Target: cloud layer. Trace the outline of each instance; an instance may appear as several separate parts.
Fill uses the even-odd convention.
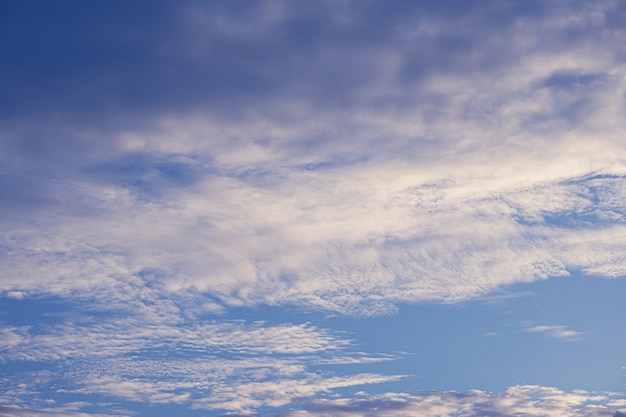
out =
[[[3,124],[5,213],[8,222],[2,237],[4,264],[9,266],[0,286],[5,293],[95,294],[94,288],[106,289],[106,298],[126,300],[156,290],[146,277],[158,276],[158,294],[197,291],[210,295],[223,305],[296,304],[351,314],[375,314],[393,312],[396,302],[466,299],[506,284],[568,274],[571,269],[608,277],[624,275],[624,153],[622,137],[625,83],[622,61],[623,27],[614,22],[618,3],[600,2],[593,6],[554,2],[511,10],[467,4],[476,13],[458,14],[437,7],[397,12],[392,6],[379,21],[372,22],[375,4],[317,5],[309,13],[282,2],[268,2],[238,10],[191,3],[165,18],[156,7],[153,13],[168,21],[164,35],[149,41],[125,32],[144,53],[111,75],[114,89],[98,83],[100,71],[113,71],[115,61],[99,54],[84,75],[102,104],[115,97],[124,113],[148,112],[139,125],[107,121],[112,112],[102,107],[79,106],[102,120],[100,125],[72,120],[80,112],[73,100],[84,84],[60,70],[37,75],[43,101],[56,97],[58,110],[72,116],[46,126],[47,115],[29,107]],[[153,97],[139,85],[136,100],[117,89],[135,80],[134,67],[152,62],[159,56],[183,72],[198,64],[212,75],[205,82],[180,76]],[[92,39],[71,41],[119,48],[119,38],[100,38],[97,26]],[[249,71],[243,63],[252,39],[257,39],[259,62]],[[183,82],[186,106],[163,107]],[[223,116],[229,101],[251,103],[250,111]],[[66,95],[53,94],[51,78],[70,85]],[[267,69],[274,57],[293,66],[275,73]],[[381,25],[374,38],[362,38],[364,26]],[[155,82],[165,76],[162,67],[146,67]],[[483,27],[495,15],[511,24]],[[233,48],[221,61],[210,58],[224,48]],[[307,18],[314,32],[293,25]],[[247,89],[228,82],[234,76],[239,83],[252,82]],[[43,39],[24,38],[23,43],[49,42]],[[428,56],[424,69],[414,66]],[[613,48],[593,48],[600,41]],[[308,56],[288,58],[289,51]],[[350,83],[341,72],[353,73]]]
[[[290,411],[279,415],[287,417],[314,417],[329,416],[350,417],[367,416],[374,412],[381,416],[413,416],[417,415],[429,417],[462,415],[469,417],[489,416],[496,417],[504,417],[514,415],[553,417],[571,416],[576,417],[622,417],[626,411],[616,411],[616,407],[623,407],[623,400],[584,391],[566,392],[550,387],[525,385],[512,387],[502,394],[491,394],[476,390],[464,393],[450,392],[426,392],[418,394],[390,393],[374,396],[361,392],[353,398],[303,399],[296,401],[303,409],[296,411]],[[101,414],[87,414],[68,411],[39,411],[9,407],[0,407],[0,417],[35,417],[54,416],[63,417],[106,416]],[[298,387],[290,384],[273,383],[257,388],[261,391],[280,389],[286,390],[286,394],[281,398],[274,398],[274,405],[281,405],[288,401],[283,399],[291,395],[304,393]],[[243,415],[236,413],[242,403],[226,402],[221,405],[236,411],[231,415]],[[246,395],[245,405],[259,406],[258,403]],[[338,387],[346,382],[340,381],[330,381],[327,387]],[[245,394],[250,394],[248,386],[243,386],[241,392]],[[214,397],[218,401],[223,398],[219,394]],[[246,413],[244,415],[258,415]]]
[[[491,394],[479,391],[473,391],[465,393],[446,392],[442,393],[424,393],[419,395],[397,394],[386,394],[382,396],[374,397],[364,395],[363,398],[348,400],[341,399],[333,400],[315,400],[307,405],[307,410],[285,414],[290,417],[303,416],[366,416],[374,410],[378,416],[454,416],[461,415],[471,417],[486,416],[501,417],[515,415],[555,417],[560,416],[574,416],[578,417],[595,416],[607,416],[616,417],[622,414],[598,403],[608,403],[614,405],[610,398],[583,391],[567,393],[554,388],[537,386],[514,386],[502,394]],[[620,400],[614,403],[621,404]]]
[[[319,363],[379,361],[384,357],[351,352],[349,340],[308,323],[253,323],[219,318],[238,307],[284,306],[356,316],[392,315],[402,303],[464,301],[508,285],[579,273],[604,279],[626,276],[626,143],[623,139],[626,89],[626,9],[620,1],[432,2],[319,1],[309,5],[271,0],[256,2],[110,2],[100,5],[78,2],[3,4],[0,76],[0,297],[23,301],[56,297],[81,309],[77,317],[46,326],[0,322],[0,357],[4,363],[37,363],[42,370],[3,378],[5,404],[29,406],[26,397],[43,407],[40,389],[64,374],[63,392],[156,404],[169,403],[237,412],[288,405],[298,399],[362,384],[393,381],[401,376],[364,372],[349,374],[317,372]],[[393,415],[424,413],[483,415],[612,415],[609,406],[587,403],[601,400],[585,393],[570,394],[539,387],[517,387],[502,395],[479,393],[390,394],[372,399],[313,399],[293,415],[361,415],[368,406]],[[524,330],[570,341],[579,333],[559,324],[541,324]],[[1,415],[38,415],[33,411],[5,408]],[[177,378],[162,380],[161,367],[168,367]]]
[[[161,404],[187,404],[196,408],[247,411],[260,406],[280,406],[300,397],[309,396],[335,388],[397,380],[399,375],[358,374],[342,376],[316,370],[320,365],[348,363],[355,365],[391,360],[391,356],[372,356],[348,350],[351,342],[309,324],[293,325],[272,325],[263,322],[221,321],[198,324],[179,323],[175,326],[125,319],[111,321],[98,319],[91,322],[64,321],[57,325],[23,326],[7,326],[0,328],[0,364],[31,363],[35,371],[16,371],[0,380],[3,402],[18,405],[27,400],[46,404],[45,396],[51,385],[55,387],[53,398],[63,394],[96,394],[140,403]]]

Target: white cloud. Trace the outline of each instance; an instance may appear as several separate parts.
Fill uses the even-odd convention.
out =
[[[390,58],[372,70],[378,83],[375,90],[370,83],[354,85],[349,106],[328,109],[287,95],[272,97],[263,111],[229,120],[196,109],[185,115],[155,116],[149,129],[107,133],[107,140],[95,141],[93,131],[77,130],[84,141],[106,143],[106,149],[84,162],[92,168],[57,167],[53,181],[12,163],[5,168],[10,177],[38,184],[53,203],[38,215],[13,211],[2,237],[4,274],[0,278],[0,291],[9,296],[43,293],[95,299],[112,308],[130,308],[173,321],[202,309],[173,302],[201,292],[214,298],[205,310],[220,314],[227,306],[294,304],[351,314],[375,315],[393,312],[397,303],[430,300],[457,301],[484,294],[499,286],[565,275],[571,270],[613,278],[626,274],[623,201],[626,149],[622,139],[625,72],[612,47],[594,48],[611,3],[574,8],[549,5],[540,19],[521,16],[472,47],[465,64],[427,73],[401,86],[398,81],[413,55],[386,48],[368,48],[359,54]],[[437,16],[428,21],[430,43],[447,33],[486,34],[482,21],[462,15],[455,26]],[[270,23],[250,27],[236,36],[246,37],[292,18],[296,10],[279,6],[280,11],[262,11]],[[193,180],[173,188],[159,163],[187,167]],[[410,23],[398,30],[404,43],[425,42]],[[616,27],[601,36],[605,45],[622,45],[626,35]],[[585,30],[591,38],[577,38],[564,49],[561,32]],[[138,158],[139,173],[115,169],[128,156]],[[199,10],[185,18],[202,21],[214,15]],[[382,108],[371,103],[385,98],[401,105]],[[312,65],[323,65],[329,58],[322,53]],[[416,28],[423,27],[422,17],[411,17]],[[502,52],[509,60],[497,59],[493,50]],[[7,137],[24,133],[7,131]]]
[[[182,404],[199,408],[221,409],[241,411],[264,405],[277,406],[292,402],[296,397],[313,395],[319,392],[329,392],[335,388],[389,381],[400,378],[393,375],[361,374],[342,376],[312,370],[320,365],[365,364],[396,359],[390,355],[371,356],[361,352],[349,352],[350,341],[307,323],[275,325],[261,322],[224,321],[192,324],[178,323],[173,324],[138,322],[136,318],[90,322],[77,322],[69,319],[57,325],[18,328],[6,327],[0,329],[0,334],[5,336],[0,354],[0,362],[25,361],[64,370],[58,374],[48,372],[14,373],[10,379],[0,381],[4,393],[0,398],[0,403],[17,404],[30,399],[32,405],[42,401],[42,395],[52,384],[58,393],[91,394],[149,404]]]
[[[565,326],[559,325],[538,325],[530,327],[524,329],[525,332],[536,333],[543,333],[551,337],[565,340],[570,341],[575,340],[579,340],[583,333],[582,332],[569,329]]]
[[[298,325],[270,325],[260,322],[249,324],[236,321],[232,322],[224,321],[188,325],[183,323],[172,325],[144,322],[135,318],[93,322],[67,322],[54,326],[47,326],[34,332],[29,328],[4,327],[0,329],[0,334],[4,336],[1,345],[0,360],[14,360],[43,361],[85,357],[109,357],[138,351],[156,346],[173,350],[183,349],[209,353],[223,351],[245,354],[313,355],[340,351],[349,346],[349,341],[338,337],[325,330],[306,323]]]
[[[97,414],[76,412],[68,411],[47,409],[39,410],[26,408],[12,407],[6,407],[0,406],[0,417],[120,417],[123,415],[105,414]]]
[[[213,391],[211,396],[194,404],[194,408],[225,409],[237,412],[249,412],[254,409],[263,406],[279,407],[292,403],[297,399],[304,397],[311,397],[320,392],[329,392],[333,389],[368,384],[387,382],[399,379],[402,376],[385,376],[370,374],[359,374],[346,377],[321,378],[316,376],[299,380],[291,379],[280,379],[264,382],[254,382],[235,386],[231,385],[224,385]]]
[[[564,275],[572,269],[610,277],[625,275],[623,210],[618,206],[624,188],[620,177],[553,177],[539,180],[510,177],[508,181],[483,174],[468,181],[460,176],[438,180],[422,168],[384,163],[368,163],[318,172],[284,171],[270,174],[261,184],[250,183],[248,178],[222,177],[202,179],[193,188],[175,192],[167,205],[146,202],[123,193],[106,204],[106,217],[66,219],[52,231],[44,226],[37,231],[14,230],[5,235],[4,244],[11,248],[3,258],[11,268],[2,276],[3,291],[40,292],[101,298],[110,306],[146,305],[153,301],[152,314],[177,320],[178,308],[161,297],[166,293],[205,292],[226,305],[240,305],[297,303],[346,313],[371,314],[392,311],[392,303],[435,299],[452,301],[480,295],[501,285]],[[218,313],[223,308],[215,304],[210,309]],[[155,279],[142,271],[155,271]]]
[[[377,395],[369,395],[363,391],[352,397],[339,397],[320,399],[305,398],[301,397],[298,402],[299,409],[280,414],[289,417],[311,417],[331,415],[341,417],[367,416],[374,412],[379,416],[392,416],[397,417],[418,415],[427,417],[461,415],[469,417],[489,416],[500,417],[515,415],[550,417],[612,417],[623,414],[625,409],[619,410],[620,402],[603,395],[582,391],[566,392],[550,387],[528,386],[513,386],[504,393],[494,394],[475,390],[463,393],[451,392],[427,392],[415,394],[399,393],[388,393]],[[315,390],[311,388],[304,388],[295,381],[279,381],[272,384],[258,384],[242,387],[244,395],[238,395],[229,390],[223,394],[198,403],[198,408],[211,408],[220,406],[235,413],[250,413],[250,408],[266,405],[284,405],[287,397],[292,399],[299,394],[305,394],[307,398]],[[45,416],[64,417],[103,417],[103,414],[90,414],[65,411],[42,411],[8,407],[2,407],[0,411],[0,415],[10,417],[41,417]],[[326,387],[334,387],[371,382],[372,378],[365,375],[348,380],[335,379],[317,387],[322,390]]]
[[[15,347],[28,342],[28,327],[19,327],[9,326],[7,327],[0,327],[0,351],[6,351],[10,349],[14,349]]]
[[[493,394],[475,390],[463,393],[449,392],[428,392],[415,395],[395,393],[370,396],[362,395],[358,398],[316,399],[304,402],[305,410],[286,413],[290,417],[325,416],[329,415],[346,417],[371,415],[374,410],[377,416],[392,416],[397,417],[418,415],[427,417],[461,415],[469,417],[489,416],[500,417],[515,415],[553,417],[585,417],[614,416],[616,411],[604,404],[608,398],[601,395],[580,391],[569,393],[554,388],[537,386],[515,386],[500,394]]]

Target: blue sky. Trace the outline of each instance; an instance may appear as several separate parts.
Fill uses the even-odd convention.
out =
[[[251,415],[291,417],[424,416],[626,416],[626,329],[623,323],[626,267],[626,3],[619,1],[181,1],[0,1],[0,417],[189,416]]]

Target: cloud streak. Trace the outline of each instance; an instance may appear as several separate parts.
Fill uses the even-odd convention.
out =
[[[570,269],[608,277],[624,275],[623,211],[618,203],[623,191],[621,175],[605,174],[554,181],[528,187],[494,183],[495,179],[451,180],[424,183],[411,168],[368,166],[357,169],[336,170],[326,173],[290,173],[287,179],[270,179],[272,187],[250,184],[244,179],[214,178],[200,181],[193,191],[176,192],[176,202],[167,206],[143,201],[122,191],[103,207],[110,207],[106,216],[81,219],[65,219],[52,230],[44,224],[37,232],[16,227],[4,235],[4,261],[11,271],[3,276],[2,290],[29,293],[41,291],[53,294],[92,297],[96,290],[109,302],[137,304],[155,302],[161,316],[177,309],[161,299],[161,294],[208,293],[225,306],[303,303],[309,306],[351,314],[378,314],[393,311],[394,303],[427,300],[455,301],[470,298],[510,283],[567,275]]]
[[[67,411],[45,410],[34,410],[25,408],[11,407],[0,407],[0,417],[116,417],[115,415],[105,414],[89,414],[77,412]]]
[[[18,372],[1,382],[5,401],[19,405],[24,398],[35,399],[53,383],[58,393],[81,394],[96,394],[135,402],[155,404],[185,404],[197,408],[248,411],[261,406],[279,406],[289,403],[295,398],[330,391],[335,388],[397,380],[400,375],[359,374],[343,376],[315,371],[321,365],[336,365],[344,363],[355,365],[391,360],[392,356],[373,357],[348,351],[351,342],[309,324],[293,325],[272,325],[263,322],[221,321],[202,324],[176,325],[137,323],[134,319],[75,323],[68,321],[55,326],[3,327],[0,332],[4,337],[0,345],[0,363],[30,363],[37,367],[62,369],[62,378],[47,371]]]
[[[539,326],[534,326],[524,329],[525,332],[546,334],[550,337],[556,338],[568,341],[578,340],[582,334],[581,332],[569,329],[565,326],[559,325],[537,325]]]
[[[579,417],[594,416],[614,416],[620,413],[601,404],[607,397],[583,391],[568,393],[554,388],[537,386],[517,386],[509,388],[504,394],[492,394],[479,391],[473,391],[465,393],[447,392],[433,392],[416,395],[390,393],[379,396],[364,396],[360,398],[344,399],[314,400],[306,404],[307,410],[285,414],[290,417],[301,416],[324,416],[328,415],[345,416],[362,416],[367,415],[375,409],[378,416],[408,416],[421,415],[425,416],[464,415],[471,417],[485,416],[502,417],[512,415],[544,416],[553,417],[566,415]]]

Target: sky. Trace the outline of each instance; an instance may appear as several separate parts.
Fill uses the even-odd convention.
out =
[[[626,3],[618,0],[446,0],[192,1],[0,0],[0,417],[262,416],[275,417],[460,416],[625,417],[626,413],[626,124]]]

